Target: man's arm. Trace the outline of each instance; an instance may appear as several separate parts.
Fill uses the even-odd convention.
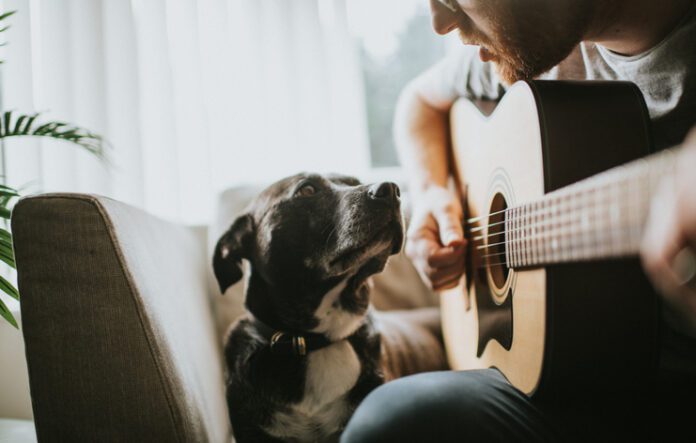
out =
[[[654,197],[641,250],[641,256],[644,267],[653,283],[680,318],[684,331],[690,335],[696,336],[696,173],[696,128],[693,128],[678,155],[676,172],[673,176],[664,178],[659,190]]]
[[[421,76],[404,90],[397,105],[394,128],[396,142],[402,164],[409,178],[409,187],[413,201],[412,216],[407,236],[406,251],[424,280],[434,291],[456,286],[464,268],[463,255],[465,245],[462,228],[462,210],[458,197],[447,189],[449,175],[447,157],[449,130],[448,117],[452,101],[433,104],[425,98],[419,84],[425,79]]]
[[[465,244],[462,228],[462,208],[458,196],[448,189],[448,153],[450,136],[449,110],[458,97],[496,98],[502,90],[489,64],[484,64],[478,58],[477,47],[466,47],[433,67],[412,81],[401,93],[395,114],[394,135],[401,162],[409,179],[409,185],[413,202],[413,213],[407,236],[406,252],[425,281],[432,289],[439,290],[456,286],[464,270],[464,250]]]

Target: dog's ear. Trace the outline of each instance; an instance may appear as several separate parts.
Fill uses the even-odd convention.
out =
[[[219,285],[221,292],[224,293],[228,287],[236,283],[241,279],[243,274],[242,258],[249,258],[249,245],[254,229],[254,225],[252,217],[247,214],[241,216],[236,219],[228,231],[224,233],[218,241],[214,251],[213,264],[214,273]]]

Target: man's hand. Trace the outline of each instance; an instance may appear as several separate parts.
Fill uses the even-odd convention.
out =
[[[694,331],[696,331],[696,129],[693,129],[678,154],[676,174],[663,180],[653,200],[644,238],[641,247],[641,257],[645,270],[655,286],[671,306],[681,313]]]
[[[456,287],[464,271],[465,248],[466,244],[463,234],[462,223],[463,211],[458,197],[447,189],[440,187],[431,187],[423,194],[418,196],[407,235],[406,253],[412,261],[423,279],[432,289],[437,291]]]

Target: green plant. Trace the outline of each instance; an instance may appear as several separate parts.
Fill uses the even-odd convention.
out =
[[[5,139],[12,137],[46,137],[72,143],[85,149],[101,159],[105,159],[105,150],[106,144],[101,136],[79,127],[65,122],[54,121],[40,122],[40,113],[14,115],[14,111],[4,111],[0,120],[0,149],[4,150]],[[20,191],[0,183],[0,219],[3,219],[3,227],[0,227],[0,260],[12,268],[16,268],[13,250],[13,240],[9,224],[15,199],[20,196]],[[0,291],[19,301],[20,297],[19,292],[10,281],[0,275]],[[17,329],[18,327],[16,320],[4,302],[0,298],[0,315]],[[0,15],[0,34],[11,27],[5,24],[7,19],[17,11],[10,11]]]

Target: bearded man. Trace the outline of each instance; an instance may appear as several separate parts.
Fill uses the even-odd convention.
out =
[[[634,82],[643,93],[651,118],[656,149],[679,145],[696,121],[696,4],[695,0],[439,0],[430,0],[434,31],[442,35],[457,31],[465,46],[413,80],[401,93],[394,123],[397,146],[413,198],[413,214],[409,228],[406,251],[423,278],[435,291],[455,287],[463,276],[465,241],[462,230],[462,206],[448,187],[447,151],[449,136],[449,111],[456,99],[499,99],[512,82],[525,79],[602,80],[625,80]],[[672,184],[675,204],[665,205],[664,218],[652,215],[642,255],[648,273],[665,297],[659,384],[620,398],[600,398],[581,404],[540,404],[517,391],[496,369],[421,374],[386,384],[369,395],[353,416],[342,437],[342,442],[435,441],[565,441],[577,439],[666,440],[671,436],[695,440],[696,428],[690,421],[690,409],[678,405],[696,397],[696,293],[669,279],[668,263],[681,244],[696,246],[696,181],[696,163],[691,168],[682,166]],[[696,160],[696,134],[691,139],[685,162]]]

